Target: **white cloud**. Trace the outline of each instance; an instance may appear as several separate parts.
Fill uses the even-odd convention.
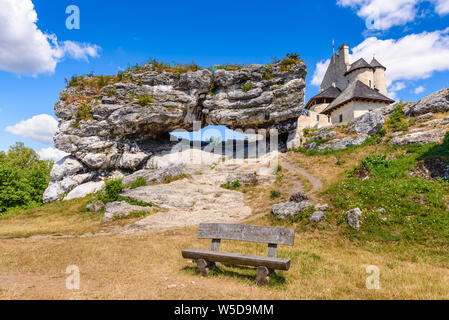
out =
[[[434,4],[436,12],[440,15],[444,15],[449,13],[449,0],[337,0],[337,5],[344,7],[348,7],[356,11],[358,16],[366,21],[366,25],[368,29],[381,30],[386,30],[394,26],[399,26],[404,25],[414,20],[418,15],[419,10],[422,4],[426,2],[430,2]]]
[[[371,29],[382,30],[386,30],[394,26],[403,25],[408,22],[413,21],[417,14],[417,5],[421,0],[338,0],[337,4],[343,7],[349,7],[352,9],[357,11],[357,15],[367,21],[367,27]]]
[[[440,15],[444,15],[449,13],[449,0],[435,0],[433,1],[435,4],[435,11]]]
[[[48,148],[44,148],[42,149],[37,152],[41,160],[52,160],[56,162],[69,154],[54,148],[50,147]]]
[[[389,95],[392,99],[396,99],[397,95],[397,92],[402,90],[406,88],[406,84],[403,82],[394,82],[389,88]]]
[[[417,34],[411,34],[399,39],[392,39],[382,40],[375,37],[368,38],[357,46],[352,51],[351,62],[362,57],[370,61],[374,53],[377,60],[381,62],[387,69],[386,73],[389,86],[392,82],[400,80],[413,80],[429,78],[435,71],[445,71],[449,70],[449,28],[432,32],[424,32]]]
[[[315,69],[312,80],[312,85],[319,86],[320,86],[330,62],[330,59],[326,59],[328,60],[323,60],[317,63]]]
[[[425,87],[421,86],[418,86],[418,87],[414,89],[414,93],[417,94],[423,93],[425,91]]]
[[[36,24],[38,17],[31,0],[0,0],[0,70],[21,74],[28,74],[35,75],[41,73],[54,73],[57,64],[65,57],[69,57],[75,59],[82,59],[86,60],[90,57],[98,57],[99,46],[69,41],[58,42],[56,35],[48,35],[39,30]]]
[[[56,119],[51,116],[47,114],[42,114],[33,117],[27,120],[24,120],[13,126],[8,126],[5,130],[10,133],[33,139],[34,140],[47,144],[53,144],[53,137],[58,127],[58,123]]]

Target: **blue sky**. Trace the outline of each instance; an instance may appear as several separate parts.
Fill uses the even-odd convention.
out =
[[[54,117],[53,108],[59,93],[65,86],[64,79],[76,74],[85,74],[92,71],[97,74],[113,74],[129,65],[146,61],[150,56],[163,61],[189,62],[194,61],[204,67],[228,62],[243,64],[271,62],[273,57],[281,57],[290,52],[297,52],[308,64],[307,99],[318,92],[318,85],[327,60],[331,55],[333,38],[337,47],[344,42],[355,48],[353,58],[364,57],[371,60],[373,54],[389,68],[390,93],[397,99],[412,101],[449,85],[449,0],[372,0],[270,1],[172,1],[168,2],[152,1],[58,0],[0,0],[0,150],[5,150],[17,141],[23,141],[28,146],[51,154],[52,140],[48,139],[54,124],[49,116]],[[80,8],[80,30],[66,29],[66,7],[74,4]],[[36,11],[37,16],[36,29],[26,14]],[[45,46],[42,39],[50,44]],[[1,52],[11,53],[5,56]]]

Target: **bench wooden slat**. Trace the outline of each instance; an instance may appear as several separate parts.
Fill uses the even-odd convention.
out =
[[[215,252],[200,250],[190,249],[188,250],[183,250],[182,253],[183,258],[196,260],[203,259],[209,262],[219,262],[227,264],[241,265],[254,266],[258,267],[260,266],[264,266],[270,269],[281,270],[289,270],[290,266],[290,259],[282,259],[273,257],[269,257],[246,255],[232,253],[220,252]]]
[[[198,234],[198,239],[216,239],[235,240],[253,242],[273,244],[288,245],[293,246],[295,234],[293,229],[270,227],[251,226],[247,225],[229,224],[214,224],[200,224]]]

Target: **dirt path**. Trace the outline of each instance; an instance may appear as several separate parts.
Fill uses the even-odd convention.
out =
[[[283,154],[280,156],[282,168],[286,169],[289,173],[289,174],[293,176],[298,174],[302,176],[310,182],[312,186],[311,190],[307,192],[309,196],[314,202],[318,201],[316,194],[322,189],[323,185],[322,181],[317,177],[313,175],[305,169],[300,167],[296,164],[292,163],[286,154]],[[298,179],[294,179],[290,191],[292,193],[300,191],[305,191],[302,182]]]

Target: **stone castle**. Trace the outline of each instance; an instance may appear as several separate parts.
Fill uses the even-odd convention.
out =
[[[377,108],[385,106],[395,102],[388,97],[386,76],[385,74],[386,68],[378,61],[374,57],[370,64],[362,58],[351,64],[349,62],[349,46],[344,43],[333,55],[327,70],[321,84],[321,88],[319,94],[311,98],[305,107],[306,113],[298,118],[298,130],[305,128],[317,128],[329,126],[333,124],[349,122]]]

